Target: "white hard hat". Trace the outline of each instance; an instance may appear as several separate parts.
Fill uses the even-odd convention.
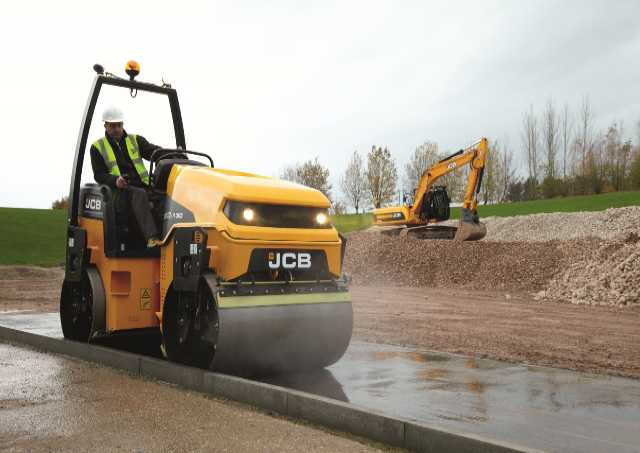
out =
[[[103,122],[108,122],[113,123],[124,122],[124,114],[119,108],[114,106],[111,106],[106,108],[103,112],[102,117]]]

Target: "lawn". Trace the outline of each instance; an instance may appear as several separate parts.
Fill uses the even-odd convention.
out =
[[[66,221],[66,210],[4,208],[0,208],[0,265],[31,265],[52,266],[64,263]],[[493,216],[501,217],[549,212],[597,211],[613,207],[640,205],[640,192],[621,192],[587,196],[582,196],[482,206],[478,207],[481,218]],[[340,232],[344,233],[369,227],[373,220],[371,212],[363,214],[347,214],[332,217],[333,223]],[[459,218],[460,208],[452,208],[451,218]]]
[[[4,265],[13,264],[52,266],[65,263],[66,210],[5,208],[0,208],[0,264]]]

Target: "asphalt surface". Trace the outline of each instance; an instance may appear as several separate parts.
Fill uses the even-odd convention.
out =
[[[87,452],[91,451],[112,452],[248,452],[348,451],[353,452],[386,451],[383,447],[365,441],[331,433],[317,428],[254,410],[250,407],[216,399],[163,384],[132,377],[122,372],[80,361],[38,352],[0,342],[0,451],[23,452]]]
[[[343,359],[328,369],[314,374],[278,376],[259,380],[341,400],[403,418],[462,432],[478,434],[484,437],[548,451],[579,452],[640,452],[640,382],[636,380],[568,371],[560,369],[519,365],[496,361],[354,341]],[[58,314],[35,314],[0,314],[0,324],[45,335],[60,337]]]

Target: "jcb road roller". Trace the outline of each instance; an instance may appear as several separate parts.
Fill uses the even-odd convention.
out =
[[[83,117],[75,153],[69,200],[65,276],[59,305],[64,338],[90,342],[103,337],[122,335],[133,343],[141,332],[159,332],[162,352],[169,360],[224,372],[247,375],[306,370],[328,366],[342,357],[350,341],[352,330],[352,309],[347,281],[341,272],[346,243],[329,221],[329,201],[321,192],[301,185],[248,173],[215,168],[209,155],[187,150],[177,91],[166,84],[158,85],[113,76],[96,64],[96,74]],[[89,130],[102,85],[143,92],[166,96],[172,116],[176,147],[151,158],[149,191],[158,199],[157,220],[162,232],[160,247],[150,248],[121,218],[115,202],[117,194],[107,186],[80,183]]]

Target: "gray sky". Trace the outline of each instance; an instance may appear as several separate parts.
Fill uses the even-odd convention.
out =
[[[24,0],[3,5],[0,17],[0,86],[2,137],[2,165],[5,173],[0,184],[0,206],[48,208],[53,200],[67,194],[79,126],[94,73],[90,67],[98,61],[109,71],[124,76],[124,63],[133,57],[143,66],[139,80],[160,83],[162,77],[178,89],[189,148],[212,154],[217,166],[275,176],[284,166],[316,157],[330,169],[334,189],[353,149],[365,154],[373,144],[388,146],[401,169],[416,146],[427,140],[437,141],[442,149],[456,149],[482,136],[508,142],[515,151],[519,151],[521,114],[532,104],[540,112],[550,96],[560,106],[566,102],[576,111],[583,96],[589,94],[599,130],[616,120],[624,121],[628,137],[636,137],[635,124],[640,118],[640,1],[591,2],[583,1],[329,2],[253,2],[73,1],[41,2]],[[168,108],[151,97],[140,95],[133,103],[126,93],[101,99],[103,104],[120,103],[127,116],[125,128],[161,145],[173,145]],[[90,142],[102,134],[101,124],[95,120]],[[85,167],[84,180],[93,180],[89,166]]]

